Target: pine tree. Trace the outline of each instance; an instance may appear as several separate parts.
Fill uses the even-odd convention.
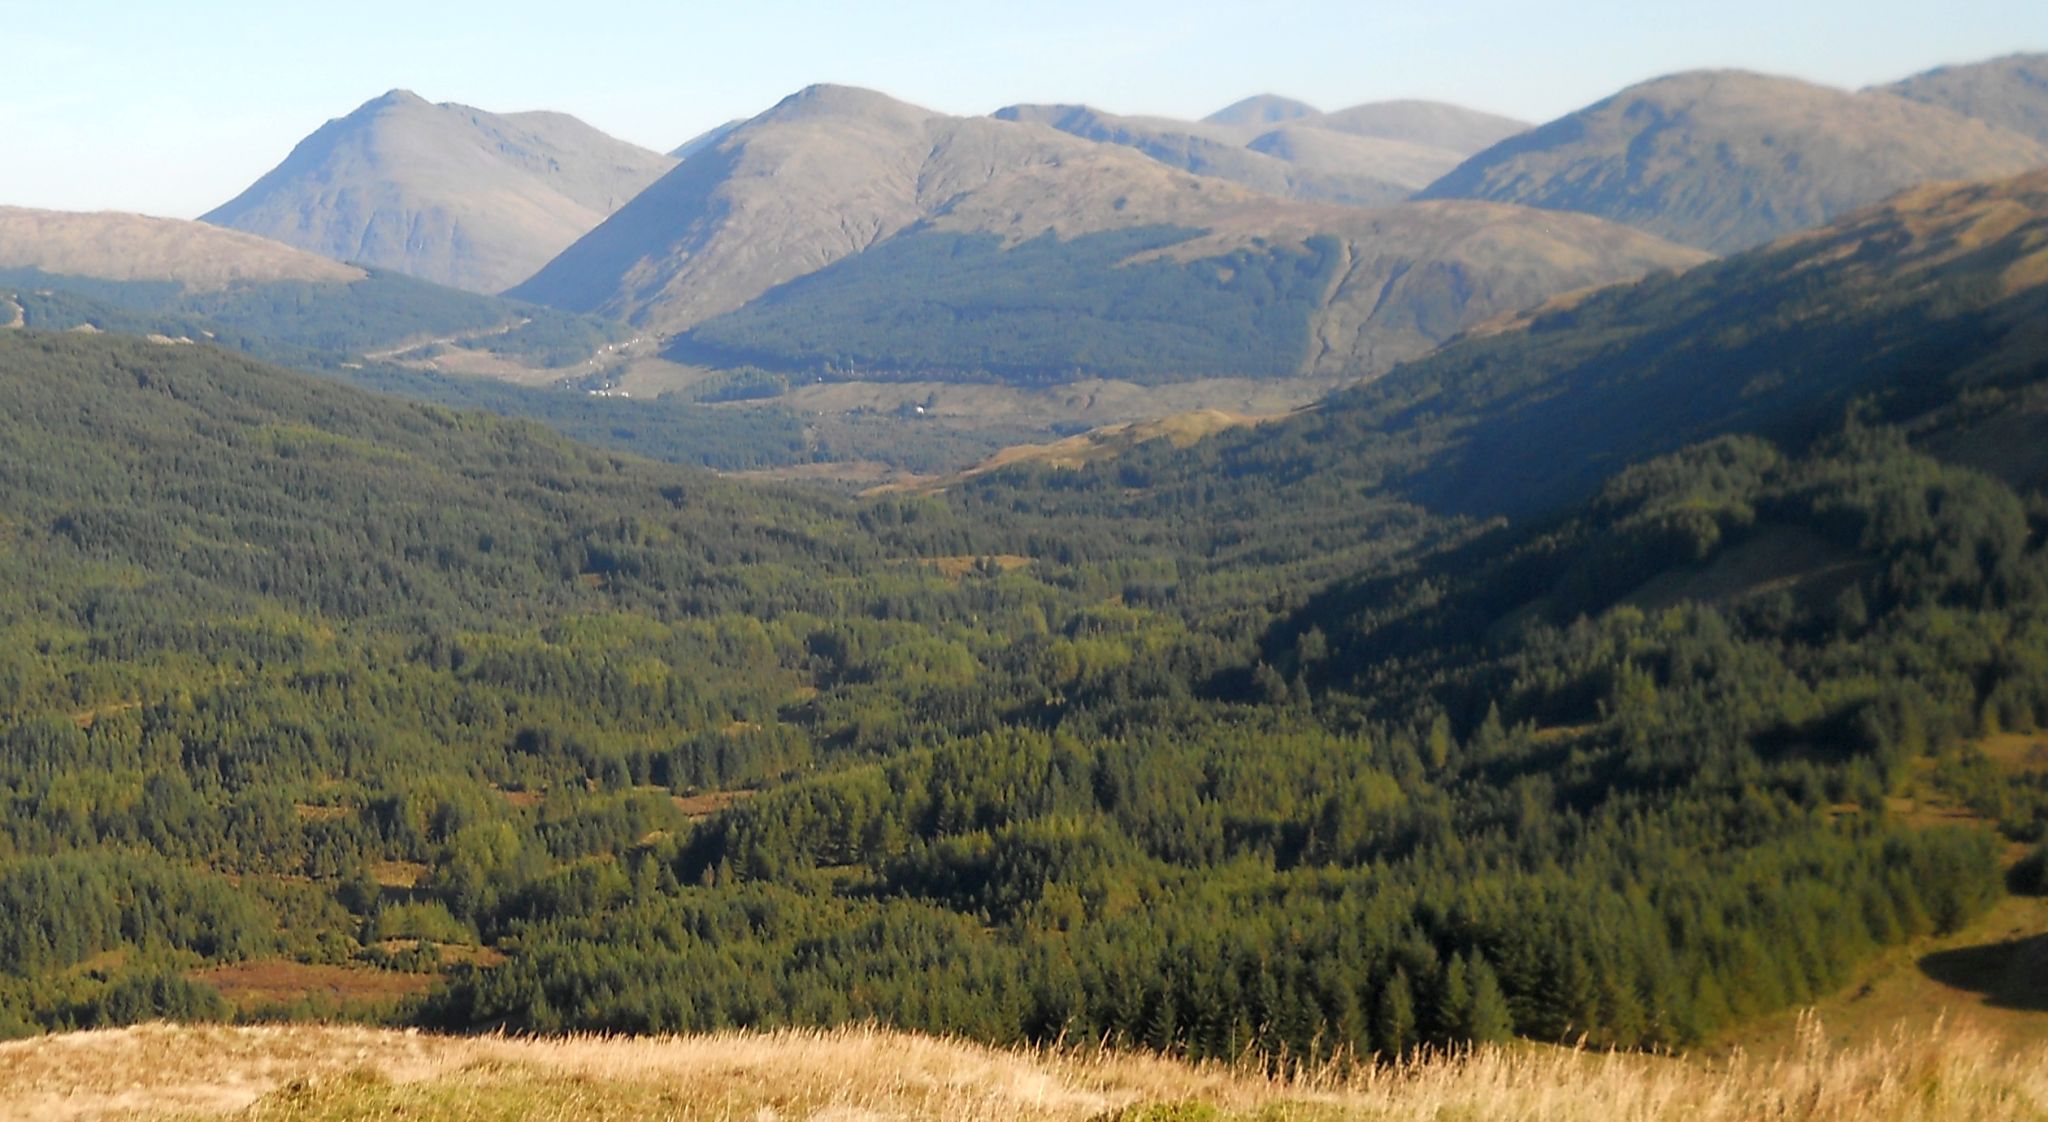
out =
[[[1467,959],[1462,953],[1454,953],[1445,966],[1438,983],[1430,1029],[1432,1037],[1442,1043],[1449,1044],[1465,1039],[1472,1009],[1471,979]]]
[[[1432,722],[1424,742],[1424,758],[1433,773],[1441,770],[1446,766],[1454,744],[1449,718],[1439,711]]]
[[[1397,968],[1380,990],[1375,1010],[1373,1029],[1374,1045],[1380,1054],[1387,1057],[1396,1057],[1406,1053],[1416,1041],[1417,1021],[1413,991],[1405,969]]]
[[[1506,999],[1494,971],[1483,956],[1475,951],[1467,967],[1469,998],[1460,1036],[1474,1043],[1501,1043],[1512,1037],[1514,1028]]]

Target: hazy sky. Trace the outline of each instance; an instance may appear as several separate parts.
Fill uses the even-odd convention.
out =
[[[0,203],[70,209],[116,208],[189,218],[235,195],[317,126],[392,87],[499,111],[545,108],[570,112],[613,134],[663,151],[726,119],[753,115],[795,89],[820,80],[869,86],[941,111],[979,114],[1016,101],[1083,101],[1119,112],[1198,117],[1252,92],[1277,91],[1329,108],[1394,97],[1434,97],[1534,120],[1551,118],[1643,78],[1695,66],[1737,66],[1856,87],[1943,64],[2048,47],[2048,0],[1586,0],[1541,4],[1520,0],[1070,0],[855,3],[814,0],[732,0],[720,3],[495,0],[347,0],[333,4],[222,1],[0,0]]]

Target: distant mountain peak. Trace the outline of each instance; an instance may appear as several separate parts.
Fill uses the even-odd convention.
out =
[[[1264,93],[1240,100],[1204,118],[1203,123],[1238,126],[1260,126],[1277,124],[1287,121],[1321,116],[1321,111],[1304,102],[1270,93]]]
[[[495,292],[521,281],[672,167],[672,159],[613,138],[566,114],[543,112],[496,114],[465,105],[432,103],[401,87],[367,102],[345,117],[329,121],[295,147],[283,162],[234,199],[204,216],[204,221],[271,238],[336,260],[357,261],[472,291]]]
[[[1333,111],[1305,123],[1358,136],[1432,145],[1468,156],[1530,128],[1527,122],[1448,103],[1415,99],[1398,99],[1367,103]]]
[[[848,117],[887,117],[924,119],[939,115],[872,89],[827,83],[809,85],[787,97],[762,116],[767,119],[788,120],[819,116]]]
[[[427,107],[433,104],[411,90],[403,88],[393,88],[380,96],[364,104],[358,111],[378,109],[390,107]]]

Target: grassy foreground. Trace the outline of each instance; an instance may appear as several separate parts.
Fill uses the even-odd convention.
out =
[[[1938,1025],[1865,1046],[1832,1050],[1818,1024],[1808,1023],[1801,1048],[1779,1059],[1702,1061],[1519,1047],[1387,1068],[1333,1069],[1284,1080],[1216,1066],[1191,1067],[1144,1056],[1015,1052],[871,1029],[644,1039],[524,1040],[446,1037],[359,1028],[147,1026],[0,1044],[0,1117],[16,1120],[217,1119],[596,1120],[600,1119],[861,1120],[1073,1120],[1077,1122],[1225,1122],[1238,1119],[1637,1120],[2048,1119],[2048,1050],[2007,1048],[1971,1029]]]

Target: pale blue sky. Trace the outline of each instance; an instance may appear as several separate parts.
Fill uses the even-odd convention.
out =
[[[332,4],[206,0],[165,3],[106,0],[0,0],[0,203],[71,209],[115,208],[189,218],[233,196],[318,125],[393,87],[500,111],[546,108],[570,112],[619,137],[664,150],[727,118],[752,115],[802,85],[825,80],[867,86],[943,111],[980,114],[1016,101],[1084,101],[1118,112],[1198,117],[1252,92],[1277,91],[1329,108],[1395,97],[1432,97],[1542,121],[1651,75],[1698,66],[1738,66],[1853,87],[2019,50],[2048,50],[2048,0],[1609,0],[1540,4],[1519,0],[1047,0],[1026,4],[784,0],[720,3],[345,0]]]

